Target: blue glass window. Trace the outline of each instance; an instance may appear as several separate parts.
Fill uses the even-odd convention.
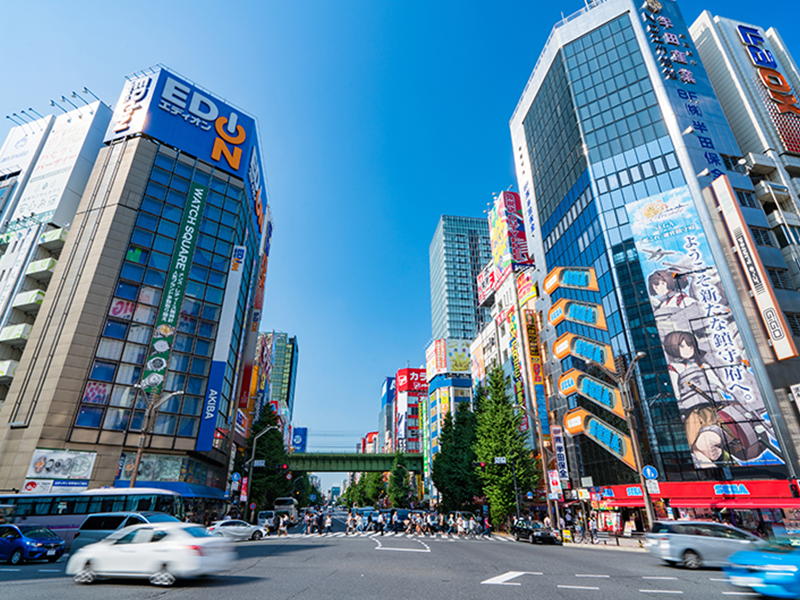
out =
[[[123,282],[120,282],[117,286],[116,293],[115,295],[125,299],[132,300],[136,301],[138,294],[138,286]]]
[[[164,185],[168,185],[171,177],[170,173],[156,167],[152,171],[150,176],[151,180]]]
[[[109,382],[113,381],[116,368],[116,364],[102,361],[96,360],[91,371],[90,378],[95,380]]]
[[[204,219],[201,223],[200,230],[203,233],[207,234],[211,236],[216,236],[218,231],[218,224],[208,219]]]
[[[209,371],[210,365],[210,361],[203,358],[193,357],[190,373],[196,375],[207,376]]]
[[[153,234],[144,230],[139,228],[135,228],[131,238],[131,242],[137,245],[149,248],[152,244],[153,238]]]
[[[153,252],[150,257],[149,266],[165,271],[169,268],[170,258],[168,255],[157,252]]]
[[[235,234],[234,230],[230,227],[223,226],[222,224],[219,228],[218,237],[224,240],[229,242],[233,242]],[[227,215],[231,213],[225,213]]]
[[[212,350],[212,343],[209,341],[201,339],[198,339],[195,344],[195,355],[210,357]]]
[[[144,414],[144,411],[134,411],[133,417],[131,418],[130,422],[129,431],[141,431]]]
[[[152,215],[145,213],[139,212],[136,223],[138,227],[139,226],[148,231],[155,231],[158,224],[158,218]]]
[[[129,422],[131,411],[129,410],[117,408],[109,408],[103,423],[103,428],[109,430],[114,430],[125,431]]]
[[[127,334],[128,324],[126,323],[110,320],[108,320],[105,326],[103,333],[104,336],[116,339],[124,339]]]
[[[180,411],[184,414],[193,415],[199,415],[202,407],[202,399],[198,397],[190,396],[184,396],[182,411]]]
[[[174,240],[161,235],[157,235],[154,240],[153,249],[166,254],[171,255],[173,252],[175,243]]]
[[[226,192],[227,187],[226,183],[219,179],[213,177],[210,187],[212,191],[219,192],[223,194]]]
[[[196,171],[193,178],[194,181],[203,185],[208,186],[210,179],[209,175],[200,171]]]
[[[181,437],[195,437],[197,433],[199,419],[188,417],[180,417],[179,426],[178,425],[177,435]]]
[[[163,154],[159,153],[156,157],[155,161],[155,165],[164,169],[171,171],[175,163],[174,159],[170,158]]]
[[[221,240],[217,240],[215,251],[217,253],[225,256],[230,257],[232,253],[232,244]]]
[[[185,372],[189,370],[190,356],[187,354],[183,354],[175,352],[170,356],[169,367],[170,371],[178,371]]]
[[[163,288],[165,281],[165,273],[157,271],[153,269],[148,269],[143,282],[149,285],[160,288]]]
[[[190,353],[192,349],[192,338],[187,335],[179,334],[175,336],[174,346],[174,350],[182,352]]]
[[[224,256],[214,255],[212,262],[212,268],[223,272],[227,271],[229,264],[229,258]]]
[[[205,395],[206,382],[205,378],[195,377],[189,377],[186,390],[187,394],[198,395]]]
[[[99,428],[103,415],[104,409],[82,405],[80,408],[76,421],[76,426],[95,428]]]
[[[215,271],[209,271],[208,284],[218,287],[225,287],[226,276],[224,273],[220,273]]]
[[[191,267],[189,277],[194,280],[204,283],[207,281],[209,271],[206,269],[195,265]]]
[[[177,422],[177,417],[173,415],[159,414],[156,420],[153,430],[154,434],[167,435],[172,435],[174,434]]]
[[[221,223],[229,227],[236,227],[236,215],[232,213],[225,211],[223,215]]]
[[[181,219],[183,211],[179,208],[174,207],[169,205],[165,205],[162,215],[162,218],[179,223]]]
[[[182,208],[185,204],[187,195],[173,190],[170,190],[165,201],[169,204]]]
[[[204,219],[206,219],[214,221],[219,222],[222,212],[220,209],[210,204],[207,204],[203,215]],[[212,193],[211,196],[215,196]]]
[[[131,246],[128,251],[126,255],[126,260],[136,263],[141,264],[147,264],[148,253],[147,251],[137,247]]]
[[[165,235],[169,237],[174,238],[177,236],[178,224],[162,219],[159,224],[157,229],[158,233]]]
[[[171,188],[176,190],[185,194],[189,191],[189,181],[180,177],[173,177],[171,184]]]
[[[209,251],[213,251],[214,247],[214,238],[205,234],[201,233],[198,237],[198,244],[199,248],[204,249]]]
[[[189,298],[185,298],[183,302],[181,310],[181,314],[184,314],[195,317],[200,316],[201,309],[202,303],[194,299]]]
[[[146,196],[142,201],[140,209],[144,211],[158,215],[161,213],[162,203]]]
[[[166,187],[151,181],[148,185],[146,189],[146,193],[151,196],[160,200],[164,200],[166,193]]]
[[[178,162],[175,166],[174,173],[184,178],[188,179],[192,179],[192,175],[193,169],[191,166]]]
[[[189,334],[194,335],[196,331],[197,327],[197,319],[185,315],[181,315],[179,319],[177,330],[181,332]]]
[[[202,318],[215,321],[218,321],[221,310],[220,307],[211,305],[205,305],[202,312]]]
[[[120,276],[121,278],[139,282],[141,281],[144,274],[144,267],[129,262],[125,262],[123,265]]]
[[[211,266],[212,253],[208,251],[197,248],[194,256],[193,263],[200,266],[207,267]]]
[[[212,287],[208,287],[206,291],[205,300],[212,303],[221,305],[222,303],[224,293],[222,289]]]
[[[200,321],[198,331],[198,335],[204,337],[213,339],[215,337],[216,329],[216,325],[213,323],[205,321]]]

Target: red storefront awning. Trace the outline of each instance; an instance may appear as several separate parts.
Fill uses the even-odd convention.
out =
[[[614,508],[642,508],[645,506],[643,498],[625,498],[627,499],[610,500],[603,502],[607,507]]]
[[[715,508],[720,509],[727,508],[735,510],[742,510],[760,508],[800,509],[800,498],[741,498],[719,499],[683,498],[670,500],[670,506],[680,508]]]

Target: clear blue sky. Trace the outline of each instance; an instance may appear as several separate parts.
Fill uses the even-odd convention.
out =
[[[262,327],[297,335],[301,351],[294,424],[309,427],[309,450],[352,449],[363,433],[377,428],[381,380],[407,364],[421,366],[430,333],[428,247],[440,214],[481,216],[493,193],[515,183],[508,122],[554,22],[584,6],[582,0],[477,2],[472,0],[434,2],[362,0],[223,2],[73,2],[6,3],[0,47],[4,62],[0,117],[29,108],[47,113],[49,101],[86,86],[111,105],[117,100],[126,74],[160,62],[257,116],[275,226]],[[756,3],[737,0],[681,1],[688,24],[703,10],[779,29],[791,51],[800,57],[800,22],[789,2]],[[0,139],[4,139],[12,122],[0,118]],[[324,475],[323,485],[335,485],[341,476]]]

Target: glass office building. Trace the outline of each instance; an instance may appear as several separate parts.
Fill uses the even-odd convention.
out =
[[[441,215],[429,249],[431,292],[432,339],[473,339],[488,317],[488,309],[478,307],[476,281],[481,269],[492,259],[488,224],[487,219]]]
[[[147,403],[166,400],[160,405],[145,444],[145,459],[139,469],[137,485],[172,488],[198,497],[221,498],[226,485],[245,356],[255,354],[244,338],[259,316],[255,305],[261,292],[266,227],[260,179],[260,160],[254,119],[205,90],[166,69],[160,68],[130,75],[96,161],[29,342],[10,389],[0,429],[0,488],[20,487],[38,473],[33,466],[44,448],[82,453],[92,467],[80,478],[80,486],[128,485]]]
[[[556,359],[552,344],[568,332],[610,346],[620,371],[638,351],[645,354],[633,379],[646,461],[656,465],[664,479],[679,481],[741,477],[785,477],[794,458],[786,423],[791,406],[779,399],[760,355],[771,353],[770,343],[751,318],[749,300],[739,298],[738,275],[723,231],[714,220],[702,189],[724,174],[736,189],[752,192],[752,184],[736,167],[740,153],[675,1],[636,3],[626,0],[596,1],[555,25],[510,122],[518,180],[524,206],[532,206],[526,225],[540,280],[554,267],[594,267],[599,291],[559,288],[537,301],[549,407],[561,422],[567,412],[580,407],[620,432],[627,432],[624,420],[578,394],[563,395],[558,392],[559,377],[573,368],[601,376],[574,354]],[[567,444],[572,486],[580,486],[581,477],[592,477],[595,485],[637,481],[637,475],[605,444],[587,435],[573,435]],[[723,306],[738,357],[734,376],[710,360],[722,352],[714,337],[706,320],[716,313],[699,314],[712,300],[684,300],[698,305],[681,326],[667,322],[667,305],[705,285],[716,306]],[[608,330],[566,320],[552,326],[547,312],[561,297],[602,306]],[[685,246],[672,250],[668,236],[685,233],[674,223],[649,232],[641,225],[653,210],[671,207],[675,197],[690,215]],[[728,379],[712,385],[730,375],[754,382],[748,392],[762,396],[761,411],[745,409],[731,417],[737,402]],[[694,332],[695,353],[692,360],[673,356],[665,325]],[[666,273],[672,281],[686,276],[676,293],[660,296],[654,279]],[[690,400],[685,375],[688,369],[702,369],[703,389]],[[700,403],[711,417],[694,429],[686,423],[697,419]],[[689,242],[707,248],[703,263]],[[712,451],[704,445],[713,435],[716,445]]]

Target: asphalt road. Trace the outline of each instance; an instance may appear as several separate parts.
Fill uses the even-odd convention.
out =
[[[754,595],[725,582],[725,575],[719,570],[690,571],[665,566],[645,552],[612,550],[581,546],[535,546],[496,536],[492,539],[468,539],[370,534],[344,537],[342,523],[337,523],[334,534],[324,536],[291,534],[288,538],[273,536],[258,542],[237,543],[239,559],[230,573],[211,579],[181,582],[169,589],[152,587],[145,581],[100,581],[88,586],[75,584],[64,574],[65,558],[56,563],[32,563],[14,567],[0,564],[0,586],[2,597],[15,600],[41,599],[134,600],[164,597],[174,600],[209,600],[259,598],[303,600],[320,599],[414,598],[511,600],[516,599],[640,599],[662,595],[720,599]]]

